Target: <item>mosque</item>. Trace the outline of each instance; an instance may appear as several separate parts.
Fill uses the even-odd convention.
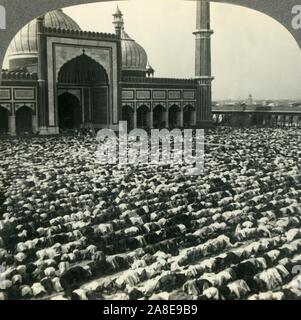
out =
[[[104,128],[118,129],[119,120],[127,120],[129,128],[183,128],[187,127],[202,128],[210,126],[212,122],[211,101],[211,60],[210,37],[213,32],[210,28],[210,10],[209,3],[197,2],[197,29],[194,33],[196,37],[196,73],[194,78],[188,79],[160,78],[154,76],[155,71],[148,62],[148,56],[143,47],[127,34],[122,13],[118,7],[113,17],[114,34],[83,31],[76,22],[64,13],[61,9],[50,12],[32,21],[21,29],[11,42],[7,55],[9,68],[2,71],[2,84],[0,88],[0,132],[14,135],[26,132],[43,135],[57,135],[63,130],[91,127],[97,129]]]

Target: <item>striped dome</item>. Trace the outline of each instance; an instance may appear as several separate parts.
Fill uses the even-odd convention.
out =
[[[122,66],[123,70],[128,71],[141,71],[145,72],[147,68],[147,64],[148,60],[146,52],[142,46],[141,46],[134,40],[123,30],[122,33],[121,37],[122,41],[121,40],[122,52]]]
[[[37,59],[37,40],[36,19],[35,19],[23,27],[16,35],[12,41],[8,49],[8,57],[10,61],[10,65],[20,68],[29,65],[36,63]],[[78,24],[71,18],[62,11],[62,8],[51,12],[48,12],[45,16],[45,25],[46,27],[62,29],[75,30],[81,30]]]

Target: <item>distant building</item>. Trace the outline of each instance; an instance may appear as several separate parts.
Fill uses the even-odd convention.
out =
[[[247,105],[251,106],[252,104],[253,106],[253,98],[251,93],[248,97]]]

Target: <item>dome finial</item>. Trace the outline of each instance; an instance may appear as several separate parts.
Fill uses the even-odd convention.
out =
[[[119,15],[123,16],[123,15],[117,3],[116,11],[115,15]]]

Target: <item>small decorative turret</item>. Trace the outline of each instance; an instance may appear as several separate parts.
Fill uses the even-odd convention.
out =
[[[37,29],[37,33],[41,33],[42,32],[44,27],[45,27],[45,15],[43,15],[39,16],[36,20]]]
[[[117,6],[116,12],[117,13],[113,14],[114,19],[113,23],[115,27],[115,32],[118,37],[121,38],[122,31],[124,28],[124,24],[123,15],[118,6],[117,4]]]
[[[155,71],[152,67],[148,61],[147,66],[146,73],[148,77],[154,76]]]

